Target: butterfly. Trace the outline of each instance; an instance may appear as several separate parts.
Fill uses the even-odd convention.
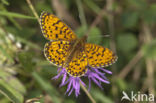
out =
[[[85,42],[87,41],[87,37],[86,35],[81,38],[78,38],[74,32],[64,23],[59,18],[54,15],[50,13],[44,12],[42,12],[40,18],[40,22],[41,30],[43,34],[44,37],[50,41],[51,42],[46,43],[44,47],[44,53],[46,58],[53,64],[59,67],[65,68],[67,73],[71,76],[76,77],[80,77],[84,75],[87,71],[89,67],[93,67],[97,68],[102,67],[106,67],[112,64],[117,60],[117,56],[110,50],[107,48],[103,47],[99,45],[89,43]]]

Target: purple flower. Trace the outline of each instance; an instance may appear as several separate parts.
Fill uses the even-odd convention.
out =
[[[80,93],[80,83],[84,86],[86,86],[84,82],[79,78],[81,77],[73,77],[67,74],[66,69],[64,68],[59,67],[57,73],[58,71],[58,75],[57,75],[51,79],[55,79],[55,80],[59,78],[61,76],[63,76],[62,81],[60,85],[60,87],[67,85],[68,85],[67,88],[65,95],[67,92],[69,97],[70,94],[71,95],[72,92],[75,91],[76,98]],[[112,74],[112,72],[107,70],[103,68],[88,68],[88,70],[84,76],[84,77],[88,77],[89,81],[89,86],[88,90],[90,90],[91,86],[91,81],[92,81],[96,84],[102,89],[103,89],[101,85],[102,82],[105,83],[109,84],[109,82],[107,78],[105,77],[105,73]]]
[[[103,89],[101,85],[101,82],[109,84],[109,82],[107,78],[105,77],[105,73],[100,72],[103,71],[107,73],[111,74],[113,73],[103,68],[91,68],[89,69],[88,69],[87,73],[84,75],[88,77],[89,81],[89,86],[88,90],[90,90],[91,86],[91,80],[96,84],[102,89]]]

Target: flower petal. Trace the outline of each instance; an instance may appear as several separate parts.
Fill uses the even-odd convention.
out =
[[[88,91],[90,91],[91,87],[91,79],[89,77],[89,84]]]
[[[64,75],[62,81],[60,85],[60,87],[64,85],[65,84],[66,76],[67,78],[67,73],[64,73]]]
[[[72,88],[68,95],[69,96],[70,96],[74,89],[75,88]]]
[[[97,68],[109,74],[112,74],[112,72],[103,68]]]

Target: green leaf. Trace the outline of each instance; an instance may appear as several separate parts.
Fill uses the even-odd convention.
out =
[[[100,91],[96,89],[92,90],[91,91],[92,96],[97,100],[95,101],[101,101],[98,103],[115,103],[107,96],[106,96]]]
[[[0,69],[0,92],[5,96],[11,101],[15,103],[23,103],[24,98],[23,95],[25,93],[25,89],[23,85],[21,85],[21,83],[14,77],[8,73],[3,71],[3,70]]]
[[[123,26],[127,28],[131,28],[137,25],[137,23],[139,19],[139,13],[137,12],[133,12],[135,11],[131,12],[133,11],[128,11],[124,12],[121,16],[121,22]]]
[[[123,80],[119,78],[116,80],[117,85],[119,86],[120,90],[125,90],[127,86],[126,82]]]
[[[37,72],[33,72],[32,75],[34,78],[36,80],[43,90],[45,90],[51,97],[54,103],[62,103],[62,99],[60,97],[58,92],[55,87],[54,87],[47,81],[40,76]]]
[[[20,52],[19,54],[18,52],[18,57],[20,62],[22,65],[24,69],[23,70],[27,72],[32,72],[35,65],[35,63],[32,59],[34,55],[33,53],[25,52]]]
[[[44,11],[53,13],[52,8],[51,10],[51,5],[46,5],[48,4],[44,3],[48,1],[39,1],[41,2],[36,2],[35,5],[35,7],[37,11],[39,14],[40,16],[40,13]]]
[[[8,18],[14,25],[15,26],[19,29],[21,29],[21,27],[17,21],[15,20],[14,19],[12,16],[7,16]],[[6,8],[2,8],[4,9],[2,12],[3,15],[5,12],[8,12]]]
[[[75,32],[78,36],[80,38],[85,35],[85,34],[87,30],[87,26],[83,25],[81,26],[78,28],[77,28]]]
[[[152,58],[156,58],[156,47],[155,49],[156,45],[156,39],[155,39],[149,43],[144,44],[142,48],[143,54],[144,52],[145,57]]]
[[[14,61],[11,55],[9,55],[5,49],[1,46],[0,47],[0,51],[1,55],[5,56],[12,64]]]
[[[96,27],[95,27],[91,29],[88,39],[88,42],[96,44],[100,44],[102,39],[101,37],[102,37],[100,29]]]
[[[96,6],[96,3],[91,0],[83,0],[86,5],[96,13],[98,14],[100,11],[101,10],[97,4]]]
[[[137,39],[133,34],[129,33],[125,33],[123,34],[122,34],[117,37],[117,41],[118,49],[123,52],[125,53],[129,53],[131,51],[136,48],[138,43],[137,44]]]
[[[148,22],[146,23],[151,23],[152,24],[156,23],[156,12],[155,14],[156,10],[156,4],[154,4],[152,5],[143,11],[143,13],[142,13],[144,21]]]
[[[100,29],[96,27],[95,27],[93,28],[92,28],[89,34],[87,41],[92,43],[99,44],[100,44],[101,40],[102,40],[101,35],[102,37]],[[79,27],[76,31],[76,35],[77,33],[79,38],[80,38],[84,36],[87,30],[87,27],[86,26],[83,26]]]
[[[0,103],[10,103],[10,101],[7,97],[3,96],[5,97],[0,99]]]
[[[6,84],[8,83],[6,82],[1,79],[0,80],[0,92],[13,102],[16,103],[23,103],[23,96],[9,85],[10,84]]]
[[[67,99],[63,102],[66,103],[76,103],[76,101],[71,99]]]
[[[3,4],[7,5],[8,7],[9,3],[7,0],[6,0],[1,0]]]
[[[142,10],[146,8],[148,3],[147,4],[146,0],[126,0],[129,7],[130,5],[131,8],[135,8],[136,12],[138,10]]]
[[[29,27],[26,27],[22,28],[22,29],[18,31],[18,37],[20,37],[26,40],[30,39],[30,37],[32,37],[36,32],[37,31],[33,28]]]
[[[2,69],[0,69],[0,78],[4,80],[5,82],[6,80],[8,84],[13,88],[19,92],[23,94],[27,93],[26,92],[26,90],[23,84],[14,76],[10,73],[7,72]],[[8,69],[10,69],[9,67]]]
[[[0,15],[9,17],[13,17],[27,19],[37,19],[35,17],[27,16],[22,14],[16,13],[5,11],[0,11]]]

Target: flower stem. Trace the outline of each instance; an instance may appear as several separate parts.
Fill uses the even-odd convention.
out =
[[[92,102],[92,103],[96,103],[96,102],[88,91],[80,82],[81,89],[82,88],[86,94]]]
[[[37,19],[40,24],[38,13],[37,15],[37,13],[35,9],[30,0],[26,0],[28,4],[34,15]]]

